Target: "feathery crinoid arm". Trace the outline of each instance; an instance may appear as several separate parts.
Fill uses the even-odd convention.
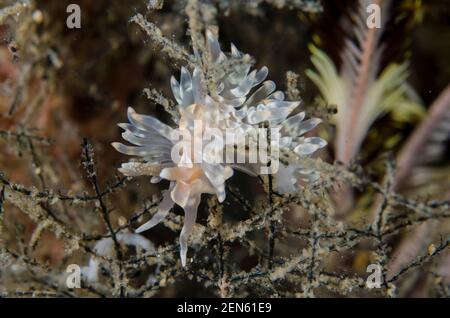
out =
[[[380,41],[388,16],[389,1],[376,1],[360,0],[358,8],[351,16],[351,20],[349,24],[353,27],[346,40],[341,54],[342,64],[339,71],[332,60],[326,53],[311,45],[312,62],[316,70],[308,70],[307,75],[318,88],[325,102],[338,105],[338,113],[334,119],[337,129],[337,136],[335,140],[336,159],[346,162],[351,161],[356,155],[370,127],[377,118],[386,113],[391,113],[395,119],[401,122],[410,121],[423,115],[424,111],[419,99],[411,87],[406,82],[408,75],[408,63],[392,63],[380,71],[380,62],[384,47]],[[366,10],[369,4],[378,4],[381,9],[381,28],[369,28],[366,22],[369,16]]]
[[[398,170],[396,176],[394,187],[398,188],[410,173],[411,169],[415,166],[428,163],[424,161],[424,157],[429,161],[433,161],[442,156],[443,150],[443,144],[450,139],[450,83],[430,107],[427,115],[419,126],[415,130],[404,145],[397,158],[397,162]]]

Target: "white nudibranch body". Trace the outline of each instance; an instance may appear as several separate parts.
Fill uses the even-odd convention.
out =
[[[217,89],[213,92],[209,91],[202,77],[201,69],[196,67],[191,74],[185,67],[181,69],[180,82],[171,77],[171,86],[180,116],[178,128],[172,128],[153,117],[137,114],[132,108],[128,109],[129,124],[118,124],[124,131],[121,137],[135,146],[129,146],[119,143],[112,144],[119,152],[143,159],[124,163],[119,170],[126,176],[150,175],[152,182],[158,182],[162,179],[170,181],[169,189],[164,191],[162,200],[157,212],[152,219],[138,228],[137,233],[147,230],[164,220],[169,211],[176,204],[184,209],[185,217],[180,237],[180,250],[182,265],[186,264],[188,238],[193,229],[202,194],[215,194],[221,203],[226,198],[225,183],[233,174],[233,168],[251,175],[262,174],[267,163],[255,162],[233,162],[235,156],[247,159],[251,156],[248,149],[241,144],[247,139],[233,138],[224,138],[231,130],[235,136],[247,136],[248,140],[255,139],[250,132],[264,126],[270,129],[270,161],[278,161],[272,153],[277,153],[283,148],[291,149],[300,156],[308,156],[326,145],[325,141],[318,137],[303,137],[303,135],[318,125],[321,120],[315,118],[304,121],[305,112],[287,118],[299,105],[300,101],[285,101],[283,92],[276,90],[275,83],[266,79],[269,70],[265,67],[251,71],[251,64],[245,62],[244,55],[231,45],[231,54],[222,53],[218,40],[211,31],[206,31],[208,59],[214,65],[227,65],[215,77]],[[296,173],[301,176],[302,181],[314,181],[319,176],[317,172],[303,169],[298,163],[293,167],[281,165],[278,174],[273,171],[280,192],[292,192],[297,184],[292,178]],[[206,146],[196,147],[206,139],[210,142]],[[231,147],[235,151],[231,155],[226,151]],[[292,175],[285,179],[286,172]],[[200,64],[201,56],[196,52]],[[277,175],[284,176],[277,180]]]

